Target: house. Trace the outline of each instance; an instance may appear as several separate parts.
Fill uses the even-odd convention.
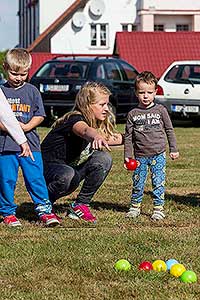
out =
[[[187,53],[186,57],[192,59],[196,56],[196,45],[192,33],[196,33],[196,39],[200,31],[200,9],[199,0],[188,1],[182,0],[170,0],[166,1],[160,0],[78,0],[57,0],[56,5],[47,0],[19,0],[19,17],[20,31],[19,46],[27,48],[33,55],[33,65],[32,74],[45,57],[54,56],[53,53],[75,55],[79,54],[84,55],[109,55],[116,54],[132,63],[139,70],[143,70],[144,67],[155,71],[158,76],[171,61],[183,56],[185,46],[187,46]],[[181,33],[187,33],[184,37],[185,43],[180,43],[184,48],[180,48],[176,41],[176,35],[181,39]],[[144,66],[146,54],[151,57]],[[147,43],[149,48],[144,47]],[[192,40],[192,44],[187,42]],[[156,54],[162,52],[160,56]],[[165,51],[167,46],[168,52]],[[148,41],[142,40],[146,38]]]

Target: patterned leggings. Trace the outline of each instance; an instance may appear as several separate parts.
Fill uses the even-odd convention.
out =
[[[166,172],[165,174],[166,164],[166,154],[165,152],[158,155],[156,155],[149,157],[136,157],[136,160],[140,162],[140,164],[136,169],[133,174],[133,187],[131,201],[132,204],[140,204],[142,201],[143,194],[149,168],[151,175],[151,179],[153,190],[153,196],[154,206],[163,206],[164,204],[165,186],[165,178]]]

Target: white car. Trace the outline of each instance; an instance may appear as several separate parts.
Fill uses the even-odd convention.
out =
[[[155,98],[155,102],[162,104],[166,107],[168,111],[172,118],[185,118],[189,119],[200,118],[200,61],[189,60],[187,61],[175,61],[165,70],[163,74],[160,78],[158,82],[158,90],[157,94]]]

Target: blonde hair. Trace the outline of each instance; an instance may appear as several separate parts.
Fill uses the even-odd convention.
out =
[[[6,69],[10,69],[15,71],[17,72],[22,68],[29,70],[31,66],[32,62],[32,58],[30,54],[26,49],[22,48],[13,48],[15,49],[10,49],[6,54],[4,62],[4,66]]]
[[[86,84],[82,86],[82,87],[77,94],[75,101],[75,104],[71,112],[66,113],[63,117],[59,118],[51,127],[55,128],[59,126],[65,122],[71,115],[80,114],[84,117],[88,125],[96,129],[107,138],[110,136],[114,135],[115,129],[115,118],[111,110],[109,110],[105,120],[104,121],[96,120],[96,119],[91,108],[91,105],[97,102],[97,95],[100,94],[106,95],[110,96],[111,94],[110,90],[107,87],[100,83],[96,82],[87,82]]]

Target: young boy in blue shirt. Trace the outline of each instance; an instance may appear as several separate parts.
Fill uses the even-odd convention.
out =
[[[15,116],[5,96],[0,87],[0,130],[2,130],[7,131],[21,148],[21,152],[20,156],[29,156],[33,159],[32,153],[28,144],[27,139],[19,123],[15,117]]]
[[[17,206],[14,202],[14,192],[17,180],[19,166],[21,167],[27,190],[31,197],[34,203],[36,212],[41,222],[48,226],[59,225],[59,221],[56,216],[52,211],[52,206],[49,198],[45,180],[43,174],[43,164],[40,149],[40,142],[39,137],[36,131],[36,127],[43,121],[45,114],[41,97],[39,92],[36,87],[26,82],[32,61],[31,56],[26,49],[15,48],[8,51],[5,58],[4,64],[4,68],[7,73],[8,81],[1,87],[9,103],[27,138],[30,147],[33,154],[34,160],[29,157],[23,157],[19,156],[20,152],[20,147],[6,131],[0,131],[0,213],[3,217],[4,224],[12,226],[21,226],[21,222],[16,217],[16,210]]]

